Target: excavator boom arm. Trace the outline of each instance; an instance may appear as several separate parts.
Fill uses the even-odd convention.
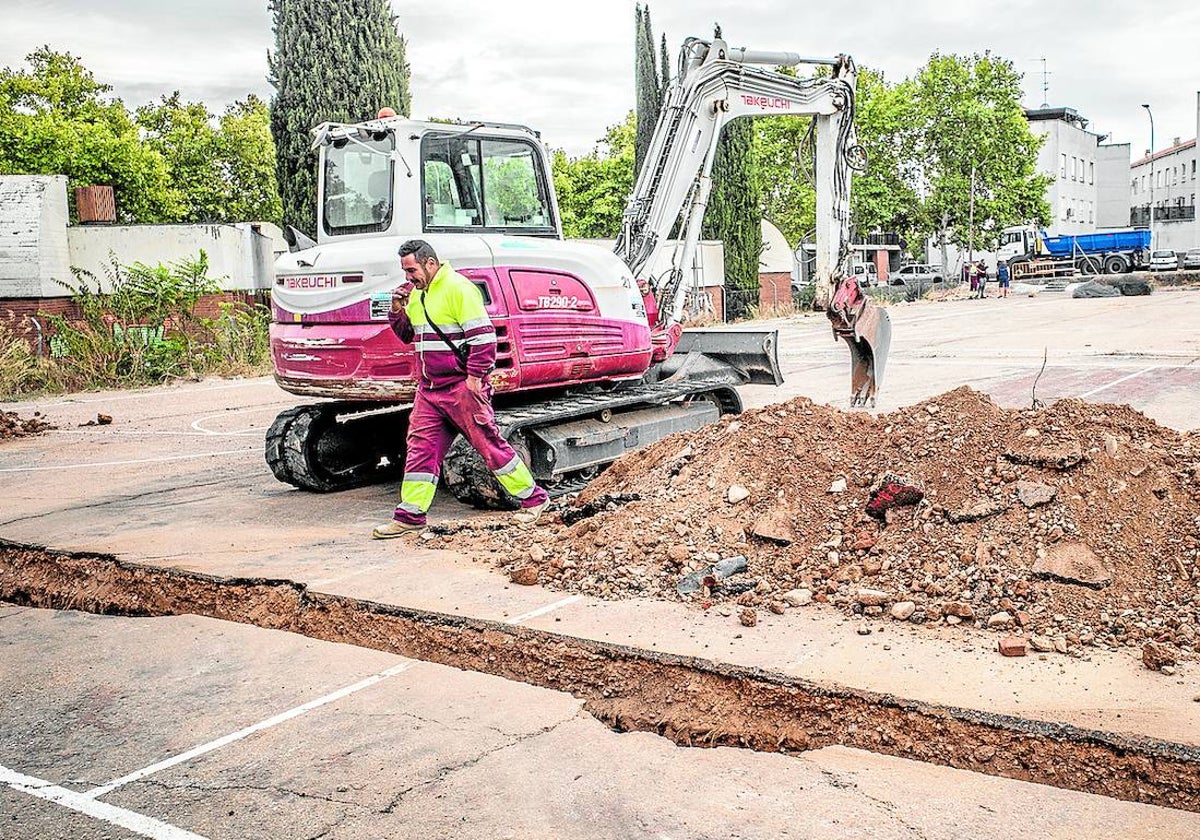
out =
[[[732,49],[720,39],[709,42],[688,38],[681,51],[679,71],[667,95],[651,143],[623,217],[622,230],[615,250],[639,278],[647,275],[682,215],[684,234],[674,256],[672,268],[651,279],[660,315],[657,327],[669,336],[677,336],[687,297],[682,274],[694,259],[711,185],[711,171],[721,130],[728,121],[741,116],[804,115],[815,118],[817,193],[815,307],[828,312],[836,335],[850,342],[854,366],[853,403],[873,402],[890,333],[885,312],[863,316],[872,306],[847,271],[849,256],[851,170],[863,162],[853,128],[856,72],[851,58],[813,59],[794,54]],[[791,65],[820,64],[830,66],[830,75],[800,79],[758,65]],[[870,347],[875,333],[880,333],[881,354]],[[858,326],[871,323],[870,336]]]

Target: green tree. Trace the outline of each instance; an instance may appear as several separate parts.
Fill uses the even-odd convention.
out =
[[[754,127],[751,119],[737,119],[725,125],[719,140],[712,171],[712,188],[702,228],[702,237],[723,241],[727,298],[726,313],[733,317],[744,317],[758,302],[760,256],[762,249],[762,211],[759,192],[759,182],[755,175],[754,146]],[[722,37],[719,25],[714,32],[716,38]]]
[[[760,255],[762,251],[762,211],[754,163],[754,127],[751,118],[733,120],[725,126],[718,144],[712,172],[712,187],[702,227],[702,237],[722,241],[724,249],[724,264],[727,296],[726,313],[733,318],[745,317],[758,302]]]
[[[226,217],[236,221],[262,220],[279,224],[282,220],[282,206],[275,169],[276,159],[275,148],[269,125],[269,110],[267,104],[252,94],[244,100],[230,104],[220,118],[220,138],[225,182],[228,186]]]
[[[180,211],[177,194],[171,187],[167,165],[160,153],[141,142],[137,125],[120,100],[106,97],[112,88],[97,81],[75,56],[42,47],[26,57],[29,70],[0,69],[0,174],[62,174],[68,176],[69,186],[112,185],[119,221],[147,223],[173,221]]]
[[[909,80],[893,86],[887,84],[883,74],[861,67],[857,78],[855,124],[859,143],[867,153],[867,171],[853,174],[851,197],[852,225],[858,232],[896,232],[908,238],[919,233],[919,197],[917,191],[921,171],[920,160],[914,154],[914,86]]]
[[[177,92],[157,103],[138,109],[137,120],[144,132],[146,143],[166,160],[179,211],[176,220],[186,222],[280,221],[281,209],[274,169],[274,149],[268,126],[268,112],[264,103],[254,96],[230,105],[218,122],[203,104],[183,102]]]
[[[913,157],[922,164],[923,177],[916,187],[923,197],[917,226],[929,235],[945,228],[949,240],[960,247],[994,248],[1000,228],[1032,219],[1046,222],[1049,214],[1044,195],[1051,178],[1036,173],[1036,156],[1042,140],[1031,133],[1021,107],[1021,78],[1010,61],[987,54],[966,57],[934,54],[913,80],[915,111]],[[972,180],[974,184],[974,209],[972,222]]]
[[[650,19],[649,7],[638,4],[635,8],[635,67],[636,113],[637,117],[634,166],[635,174],[639,172],[649,148],[661,109],[665,86],[657,65]]]
[[[812,148],[807,136],[813,121],[808,117],[789,115],[755,118],[752,123],[755,131],[755,172],[762,216],[773,223],[793,245],[813,235],[815,224],[815,191],[812,180]]]
[[[661,83],[663,94],[663,98],[660,104],[665,104],[665,98],[666,92],[670,85],[671,75],[670,67],[671,65],[666,36],[664,32],[661,36],[660,47],[661,73]]]
[[[867,171],[854,174],[851,195],[853,228],[858,232],[887,231],[918,241],[940,230],[945,219],[951,241],[969,245],[971,167],[976,168],[975,247],[991,246],[999,228],[1031,218],[1043,218],[1046,178],[1036,175],[1037,138],[1030,133],[1020,107],[1019,78],[1009,62],[986,55],[967,59],[935,55],[915,76],[893,84],[870,68],[859,68],[855,102],[855,123],[858,141],[867,153]],[[813,156],[809,118],[785,117],[756,118],[756,164],[764,216],[776,224],[793,244],[811,235],[814,227]]]
[[[623,122],[610,127],[596,149],[586,156],[570,159],[563,150],[555,150],[552,160],[552,170],[562,218],[564,235],[571,238],[615,238],[619,232],[626,199],[632,191],[634,182],[634,143],[636,131],[636,116],[631,110]]]
[[[410,113],[409,68],[406,59],[406,45],[386,0],[344,0],[335,4],[318,0],[268,0],[274,23],[275,49],[269,56],[269,80],[277,92],[271,104],[271,132],[276,144],[278,181],[283,205],[283,221],[311,234],[315,231],[316,172],[310,130],[324,121],[353,122],[374,117],[381,107],[388,106],[405,117]]]

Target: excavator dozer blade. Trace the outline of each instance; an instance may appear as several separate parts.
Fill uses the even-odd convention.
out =
[[[777,354],[777,330],[757,330],[685,329],[682,333],[673,355],[663,363],[659,379],[706,378],[725,376],[731,385],[754,384],[781,385],[783,381]]]
[[[876,393],[881,382],[890,347],[891,327],[887,310],[868,301],[855,320],[852,333],[840,333],[850,348],[852,366],[851,375],[851,405],[874,407],[876,400]]]

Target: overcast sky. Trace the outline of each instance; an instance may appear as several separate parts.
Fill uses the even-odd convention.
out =
[[[1196,137],[1197,91],[1200,87],[1200,3],[1195,0],[905,0],[858,0],[843,4],[770,0],[654,0],[649,4],[655,36],[665,32],[673,59],[685,36],[709,37],[716,20],[732,45],[828,56],[844,51],[896,81],[915,72],[933,52],[967,54],[988,49],[1012,60],[1025,77],[1026,106],[1042,105],[1042,57],[1047,61],[1050,105],[1073,107],[1091,121],[1089,128],[1118,142],[1130,142],[1135,159],[1149,146],[1149,121],[1140,103],[1152,104],[1157,147]],[[541,130],[546,143],[577,155],[589,151],[608,126],[620,121],[633,104],[632,56],[634,0],[444,0],[438,3],[391,0],[408,43],[415,117],[460,117],[524,123]],[[269,99],[265,59],[274,39],[265,0],[1,0],[0,66],[21,67],[25,55],[42,44],[73,53],[132,108],[177,89],[188,99],[206,101],[214,112],[251,91]]]

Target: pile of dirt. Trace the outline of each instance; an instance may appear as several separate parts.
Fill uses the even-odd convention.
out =
[[[1195,651],[1200,630],[1200,436],[1163,428],[1130,407],[1065,400],[1040,410],[1003,410],[979,393],[964,387],[891,414],[848,413],[800,399],[731,417],[697,432],[674,436],[620,460],[591,485],[578,502],[599,512],[575,522],[569,511],[536,531],[473,531],[435,538],[447,547],[477,549],[510,572],[524,565],[530,582],[606,598],[654,597],[684,600],[782,612],[814,602],[831,604],[851,614],[930,625],[972,624],[1006,634],[1022,633],[1035,651],[1079,652],[1087,646],[1117,647],[1159,641],[1186,655]],[[748,560],[746,570],[721,580],[708,567],[741,554]],[[702,582],[695,592],[681,596],[677,582],[694,571]]]
[[[43,419],[40,412],[35,412],[31,418],[23,419],[15,412],[0,411],[0,441],[21,437],[26,437],[36,435],[56,427]]]

